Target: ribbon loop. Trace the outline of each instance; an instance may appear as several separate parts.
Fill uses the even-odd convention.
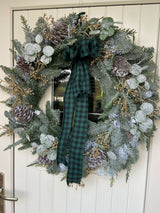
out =
[[[75,96],[77,96],[80,94],[84,93],[91,94],[90,81],[88,70],[88,66],[87,62],[93,58],[98,57],[100,53],[100,48],[97,43],[97,40],[93,39],[95,40],[84,39],[86,40],[80,40],[79,42],[72,46],[71,47],[67,46],[67,48],[63,51],[62,55],[62,59],[68,61],[72,60],[72,65],[71,69],[72,71],[71,75],[70,80],[68,83],[68,84],[72,84],[72,86]]]
[[[70,47],[71,46],[67,46],[67,48],[63,51],[62,55],[62,59],[66,61],[72,60],[70,61],[72,61],[76,59],[77,58],[79,60],[88,56],[94,58],[98,57],[100,53],[100,48],[98,44],[97,45],[97,41],[95,38],[94,40],[84,39],[85,40],[81,40],[77,43]]]

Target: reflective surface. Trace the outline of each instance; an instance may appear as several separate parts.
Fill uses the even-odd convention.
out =
[[[101,102],[102,98],[102,94],[98,80],[96,80],[91,76],[90,75],[91,89],[91,95],[89,95],[89,119],[93,121],[97,122],[98,118],[98,116],[102,113]],[[54,92],[53,103],[54,109],[59,109],[63,114],[63,101],[64,95],[66,88],[71,72],[70,70],[66,70],[62,71],[60,76],[54,79]]]

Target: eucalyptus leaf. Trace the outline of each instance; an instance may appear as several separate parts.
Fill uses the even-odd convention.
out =
[[[109,26],[113,25],[114,21],[113,22],[113,18],[109,17],[104,17],[102,20],[102,25],[105,24],[107,24]]]
[[[93,30],[89,32],[89,35],[98,35],[100,32],[100,30]]]
[[[137,76],[137,79],[139,83],[141,83],[145,82],[147,78],[146,77],[144,74],[141,74]]]
[[[137,79],[133,78],[128,79],[126,81],[127,83],[130,88],[130,89],[134,89],[138,88],[139,83],[138,83]]]
[[[21,135],[24,131],[24,128],[20,127],[15,129],[14,128],[14,133],[19,134],[17,135]]]
[[[87,22],[90,24],[95,24],[93,23],[97,22],[98,18],[92,18]]]
[[[132,73],[132,74],[137,76],[142,72],[142,68],[137,64],[133,64],[131,67],[130,73]]]
[[[150,85],[148,81],[145,81],[145,82],[144,86],[146,90],[149,90],[150,89]]]
[[[108,32],[108,36],[112,36],[114,34],[115,30],[113,28],[109,28]]]
[[[141,110],[147,115],[153,114],[152,113],[154,110],[154,108],[152,104],[150,103],[144,102],[140,107]]]
[[[123,24],[123,22],[119,21],[114,21],[115,24]]]
[[[112,70],[113,62],[113,60],[111,59],[106,60],[108,61],[104,61],[104,63],[106,67],[107,70],[110,71]]]
[[[50,160],[56,160],[57,155],[57,151],[55,150],[50,150],[47,154],[47,158]]]
[[[36,151],[40,156],[46,149],[45,145],[39,145],[36,150]]]
[[[144,121],[146,122],[141,123],[139,127],[142,132],[147,132],[153,129],[153,121],[149,118],[148,118]]]
[[[116,154],[111,151],[108,151],[107,153],[108,157],[112,160],[116,160],[117,158]]]
[[[141,123],[145,121],[146,119],[146,115],[142,110],[138,110],[137,112],[136,110],[135,117],[136,122]]]
[[[100,37],[99,35],[100,40],[104,41],[108,36],[109,35],[107,30],[102,30],[100,33]]]

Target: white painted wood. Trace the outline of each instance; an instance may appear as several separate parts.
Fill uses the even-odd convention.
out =
[[[91,175],[87,178],[83,179],[83,181],[85,185],[84,189],[83,187],[82,189],[82,193],[81,197],[82,195],[81,206],[81,213],[91,213],[96,211],[96,205],[97,193],[96,195],[97,191],[97,177],[95,175]]]
[[[141,7],[140,5],[136,6],[135,5],[133,6],[123,6],[123,26],[126,28],[134,29],[136,31],[135,38],[135,43],[138,44],[139,44],[139,40],[140,36],[139,33],[141,25]]]
[[[60,176],[56,176],[48,175],[43,169],[32,167],[28,168],[25,166],[34,160],[34,156],[31,155],[30,150],[22,151],[16,151],[16,193],[18,194],[19,200],[16,206],[16,213],[40,213],[45,211],[47,213],[70,213],[74,212],[83,213],[92,213],[90,212],[101,213],[105,212],[116,213],[118,212],[123,213],[142,213],[143,209],[145,194],[145,187],[147,167],[147,154],[142,145],[140,148],[141,156],[138,163],[134,165],[129,182],[125,184],[125,175],[122,171],[112,189],[109,185],[109,179],[106,177],[96,177],[95,175],[91,175],[87,178],[83,180],[85,184],[85,188],[80,188],[76,191],[75,189],[67,187],[65,181],[60,182]],[[48,14],[54,14],[56,19],[68,14],[71,11],[81,12],[82,11],[86,11],[90,17],[96,16],[99,17],[105,15],[113,17],[117,21],[123,21],[123,26],[136,29],[137,33],[136,42],[141,45],[154,46],[156,49],[157,43],[159,7],[156,5],[151,5],[149,6],[115,6],[94,8],[60,9],[53,9],[19,12],[15,12],[15,37],[23,41],[24,39],[22,31],[20,27],[19,15],[21,14],[25,15],[28,20],[30,25],[33,26],[35,20],[39,15],[43,15],[44,12]],[[150,156],[148,187],[148,196],[146,200],[146,213],[158,213],[160,189],[156,185],[159,175],[156,170],[159,161],[157,161],[159,144],[158,139],[159,136],[157,132],[152,146]],[[33,1],[15,0],[13,4],[10,0],[6,0],[6,4],[1,5],[4,10],[5,7],[8,12],[10,7],[38,7],[41,5],[53,5],[58,3],[50,0],[44,1],[40,0],[37,2]],[[8,33],[6,37],[2,34],[5,41],[5,46],[3,43],[1,38],[0,40],[0,44],[5,52],[9,39],[9,33],[8,28],[3,32]],[[0,152],[0,168],[4,168],[4,160],[6,156],[3,152]],[[79,3],[79,5],[89,2],[89,0],[77,1],[70,0],[66,3]],[[45,98],[42,99],[42,104],[52,96],[48,90]],[[9,160],[5,166],[6,170],[10,171],[11,165]],[[64,0],[59,0],[58,4],[64,3]],[[0,16],[6,17],[3,11]],[[11,157],[10,152],[8,152],[8,159]],[[11,213],[11,209],[8,209],[7,213]],[[1,56],[0,61],[3,65],[5,60],[1,61]],[[1,26],[4,26],[4,23],[0,22]],[[117,3],[112,0],[113,5]],[[9,19],[7,23],[9,27]],[[10,62],[6,61],[7,65]],[[97,2],[93,0],[92,3]]]
[[[0,65],[2,64],[6,66],[10,66],[11,64],[11,60],[9,49],[11,46],[11,41],[10,43],[11,37],[11,12],[8,8],[8,4],[4,1],[0,3],[0,26],[1,30],[0,37],[0,47],[1,51],[0,56]],[[9,136],[3,136],[0,140],[0,172],[2,172],[5,176],[5,186],[6,194],[12,196],[13,196],[13,152],[14,151],[10,150],[4,152],[3,150],[10,144],[12,144],[12,138]],[[4,126],[7,122],[7,120],[4,115],[4,111],[7,109],[4,104],[0,103],[0,125]],[[9,213],[13,213],[13,203],[9,202],[5,202],[5,211]],[[6,100],[8,98],[7,94],[1,91],[0,92],[0,101]],[[5,75],[4,74],[2,70],[0,68],[0,79],[3,79]],[[0,130],[1,133],[4,130]]]
[[[158,30],[159,22],[159,6],[157,5],[151,5],[149,6],[140,6],[142,7],[141,12],[141,24],[140,28],[139,43],[140,45],[144,45],[149,47],[152,46],[155,48],[157,47]]]
[[[145,190],[146,166],[147,166],[146,162],[142,161],[143,165],[142,168],[144,169],[139,171],[139,162],[136,166],[135,174],[133,183],[131,180],[127,185],[125,182],[125,175],[122,173],[116,182],[113,188],[111,189],[109,194],[107,194],[108,190],[104,191],[103,187],[101,188],[98,186],[103,186],[100,178],[95,177],[94,175],[85,180],[86,182],[86,186],[84,189],[80,189],[77,193],[75,189],[69,188],[64,187],[65,182],[62,184],[63,188],[59,191],[60,184],[58,181],[58,190],[57,195],[60,194],[60,196],[57,196],[56,207],[56,211],[65,212],[73,212],[77,210],[79,212],[93,212],[96,208],[96,212],[106,211],[104,210],[109,208],[112,213],[119,211],[119,212],[126,212],[131,212],[136,210],[137,213],[143,211],[143,201]],[[142,18],[140,7],[128,8],[129,6],[125,8],[123,7],[112,7],[108,8],[100,7],[95,10],[95,9],[90,8],[88,13],[90,17],[99,16],[99,17],[113,13],[112,10],[117,10],[115,14],[117,18],[120,17],[119,21],[123,21],[123,26],[128,27],[130,20],[134,24],[133,28],[137,27],[137,32],[140,27],[138,25],[143,25],[144,21],[142,19],[142,24],[140,17]],[[71,9],[57,9],[56,12],[56,17],[57,19],[61,17],[70,13]],[[136,207],[133,208],[133,198],[137,198],[138,193],[140,202],[136,203]],[[37,203],[39,202],[40,206],[37,206],[33,211],[39,208],[39,212],[43,207],[42,203],[37,197]],[[30,197],[26,207],[32,206],[32,197]],[[103,194],[104,199],[100,201],[98,194]],[[43,172],[43,180],[45,183],[45,180],[48,175]],[[47,99],[51,98],[49,94],[44,100],[43,98],[42,105]],[[137,13],[136,17],[137,17],[136,21],[132,18],[134,13]],[[40,182],[39,183],[40,185],[42,179],[41,177],[42,173],[40,171],[40,176],[35,177],[39,177]],[[43,12],[37,11],[36,10],[36,14],[33,15],[34,18],[38,14]],[[45,14],[50,14],[51,10],[45,10]],[[60,205],[62,196],[64,205]],[[147,161],[147,153],[143,156]],[[36,190],[42,195],[40,188]],[[48,196],[47,194],[46,197],[50,197],[51,192],[48,192]],[[110,202],[104,202],[106,197]],[[29,11],[31,16],[32,17],[33,11]],[[51,205],[48,205],[48,211],[51,211],[49,207]],[[86,7],[85,11],[87,12],[89,10]],[[94,187],[91,186],[94,182]],[[91,205],[92,202],[95,205]],[[32,213],[32,207],[30,210]],[[130,17],[130,19],[127,18]],[[32,20],[32,18],[29,19]],[[137,185],[137,187],[134,186]],[[79,206],[79,208],[76,207]]]
[[[46,175],[46,171],[40,171],[40,180],[39,189],[40,187],[39,192],[39,200],[40,198],[39,203],[40,201],[39,211],[40,213],[49,212],[53,212],[53,199],[54,201],[53,193],[54,189],[53,185],[54,185],[53,175]]]
[[[62,213],[66,213],[67,205],[67,188],[66,183],[65,181],[61,182],[60,179],[61,179],[59,175],[55,176],[54,175],[54,180],[53,195],[54,199],[53,200],[53,212]]]
[[[72,213],[76,212],[77,213],[81,213],[81,206],[82,194],[82,190],[84,190],[80,187],[77,188],[77,189],[74,187],[69,187],[71,188],[67,188],[67,201],[66,212],[68,213]]]
[[[96,203],[95,212],[98,213],[102,213],[111,212],[112,197],[113,193],[113,187],[110,186],[110,179],[107,177],[98,177],[97,179],[96,196]]]
[[[126,212],[129,213],[143,213],[143,209],[145,192],[146,171],[147,169],[147,152],[144,145],[141,145],[139,148],[140,156],[139,160],[137,164],[133,165],[129,180],[128,199],[128,203],[126,207]]]
[[[159,153],[160,147],[160,140],[159,142],[160,134],[160,123],[158,120],[156,123],[157,128],[158,127],[154,138],[152,139],[152,143],[150,148],[149,157],[148,175],[148,179],[146,191],[146,196],[145,209],[145,213],[151,213],[149,212],[159,213],[160,205],[160,198],[159,194],[160,190],[160,184],[158,184],[160,177],[159,167],[160,163],[160,157]],[[157,57],[156,55],[157,61],[157,73],[160,75],[160,33],[160,28],[159,30],[158,42],[157,47],[158,47],[157,52]],[[160,11],[159,14],[160,16]]]
[[[126,212],[126,208],[128,200],[128,187],[129,183],[126,183],[125,178],[126,172],[122,171],[124,172],[119,173],[121,174],[119,175],[117,180],[115,181],[112,193],[111,210],[110,212],[113,213],[118,212],[122,213]]]
[[[27,152],[25,149],[24,153],[22,150],[21,152],[16,149],[15,152],[16,157],[15,160],[15,178],[16,194],[19,199],[18,203],[15,204],[15,208],[17,212],[19,212],[23,209],[24,209],[24,213],[27,213],[26,208],[26,203],[27,197],[26,186],[27,170],[26,166],[27,160]],[[20,17],[23,14],[27,20],[28,16],[28,15],[27,11],[23,11],[23,13],[21,12],[16,12],[16,14],[14,14],[14,28],[15,28],[13,37],[16,38],[21,42],[23,43],[25,40],[24,33],[22,33],[22,28]],[[16,137],[16,140],[18,140],[18,137]],[[25,209],[24,207],[25,205]]]
[[[96,17],[100,18],[104,16],[106,12],[106,8],[105,7],[91,8],[93,7],[89,8],[89,9],[88,13],[90,18],[95,17]]]
[[[111,6],[115,5],[116,6],[123,5],[127,5],[148,4],[154,4],[159,3],[159,0],[128,0],[124,1],[118,0],[107,0],[109,1],[103,0],[100,1],[96,0],[70,0],[66,2],[67,1],[62,0],[56,1],[48,0],[44,2],[43,0],[39,0],[38,2],[30,0],[24,2],[19,0],[15,0],[14,2],[10,2],[10,4],[9,6],[13,8],[11,9],[40,9],[45,8],[49,9],[55,7],[53,8],[58,8],[71,7],[69,8],[83,6],[83,7],[100,6]],[[6,1],[10,1],[12,0],[8,0]]]
[[[156,122],[156,123],[158,126],[158,128],[155,134],[155,136],[152,142],[154,143],[151,145],[150,152],[148,175],[148,180],[146,198],[145,209],[145,213],[150,213],[154,212],[155,213],[159,213],[160,205],[160,195],[159,197],[160,190],[160,186],[159,182],[160,178],[159,168],[160,162],[160,157],[159,153],[160,147],[159,137],[160,127],[160,122]]]
[[[107,16],[110,17],[114,17],[112,18],[116,21],[124,21],[122,20],[123,14],[123,6],[115,6],[117,7],[113,6],[115,7],[111,6],[113,7],[109,6],[106,8],[107,12]]]

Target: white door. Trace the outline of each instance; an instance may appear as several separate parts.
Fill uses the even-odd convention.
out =
[[[46,171],[41,168],[33,167],[25,167],[34,160],[30,150],[20,151],[15,150],[15,156],[13,151],[2,152],[3,148],[6,147],[10,139],[9,137],[1,138],[0,149],[0,171],[5,171],[7,180],[6,185],[8,192],[12,192],[14,184],[15,184],[15,193],[19,200],[15,205],[15,210],[11,210],[14,209],[14,205],[7,203],[7,213],[15,212],[16,213],[40,213],[44,212],[49,213],[106,213],[158,213],[158,199],[156,202],[152,202],[152,206],[148,205],[148,198],[152,199],[152,193],[153,191],[150,186],[153,178],[148,172],[152,170],[153,173],[155,171],[152,166],[152,159],[158,146],[158,134],[156,134],[156,138],[153,139],[154,144],[151,149],[151,158],[147,153],[144,146],[139,147],[141,155],[137,164],[133,166],[129,181],[126,185],[125,178],[125,172],[122,172],[112,188],[110,188],[110,181],[105,177],[98,177],[94,175],[90,175],[88,178],[84,179],[85,187],[77,190],[67,187],[65,182],[60,181],[61,177],[47,174]],[[73,11],[77,12],[84,11],[91,17],[111,16],[117,21],[122,21],[125,28],[133,28],[137,31],[136,38],[136,43],[140,45],[151,46],[155,47],[155,60],[158,60],[159,30],[159,4],[148,4],[140,5],[129,5],[101,6],[99,7],[69,8],[37,9],[14,9],[12,15],[13,37],[22,42],[24,41],[24,36],[21,27],[20,16],[24,15],[28,21],[29,25],[33,27],[37,18],[45,13],[48,15],[52,14],[56,19],[68,14]],[[46,99],[50,99],[51,95],[49,89],[42,101],[42,108],[45,103]],[[8,46],[6,45],[7,41],[5,40],[4,45],[2,41],[1,43],[3,51],[7,51]],[[12,173],[16,182],[12,185]],[[5,63],[9,65],[9,60],[6,60]],[[14,166],[14,174],[12,169],[12,165]],[[0,63],[3,64],[4,60],[1,60]],[[3,18],[6,17],[3,12]],[[5,161],[6,158],[11,160]],[[30,3],[31,7],[34,3]],[[4,118],[2,122],[6,122]],[[3,105],[3,112],[5,109]]]

